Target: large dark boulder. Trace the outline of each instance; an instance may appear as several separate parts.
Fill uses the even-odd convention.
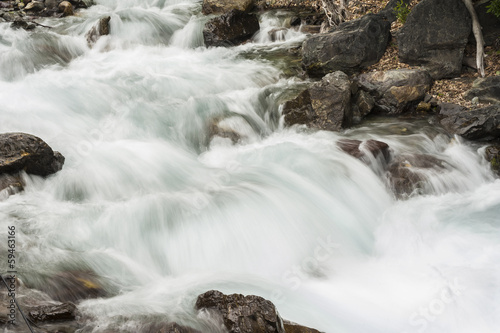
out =
[[[315,35],[311,37],[304,42],[302,47],[303,57],[303,65],[307,72],[310,76],[319,77],[331,72],[338,71],[342,71],[348,74],[357,73],[362,69],[378,62],[385,52],[390,36],[390,22],[386,20],[381,15],[367,14],[361,18],[351,21],[343,23],[331,33]]]
[[[228,46],[237,45],[251,38],[260,28],[258,19],[256,15],[237,10],[231,10],[230,12],[209,20],[205,25],[203,32],[204,41],[206,46]]]
[[[261,297],[252,295],[246,296],[239,294],[226,295],[216,290],[212,290],[198,296],[195,307],[199,310],[206,310],[215,315],[221,317],[223,324],[230,333],[321,333],[315,329],[299,325],[295,323],[283,320],[278,313],[273,303]]]
[[[465,108],[447,104],[442,104],[440,114],[442,118],[440,121],[443,127],[452,134],[456,134],[470,140],[491,140],[500,138],[500,104],[497,104],[474,110],[468,110]]]
[[[285,103],[283,109],[284,118],[287,125],[302,124],[306,124],[311,127],[327,130],[338,131],[351,126],[353,117],[351,102],[351,90],[352,84],[347,75],[343,72],[337,71],[337,72],[328,74],[320,81],[313,84],[296,98]]]
[[[30,174],[42,176],[47,176],[61,170],[64,163],[64,158],[59,152],[55,152],[41,139],[35,136],[23,133],[7,133],[5,134],[0,134],[0,174],[7,173],[16,173],[23,170]]]
[[[273,303],[261,297],[252,295],[246,296],[239,294],[226,295],[216,290],[212,290],[198,296],[195,307],[199,310],[203,309],[210,310],[221,316],[224,324],[230,333],[252,333],[256,332],[265,333],[285,333],[282,320],[277,311]]]
[[[432,79],[428,73],[424,70],[412,69],[398,69],[382,72],[370,72],[363,74],[358,77],[358,83],[361,89],[370,93],[375,99],[375,104],[378,110],[386,114],[399,114],[405,111],[412,105],[416,105],[419,101],[423,100],[426,94],[430,89],[432,85]]]
[[[471,89],[467,91],[464,97],[470,100],[474,98],[474,97],[478,97],[480,103],[500,103],[500,76],[491,76],[489,77],[476,79],[473,84]],[[499,23],[500,26],[500,20]]]
[[[223,14],[235,9],[240,11],[247,12],[254,6],[254,0],[203,0],[202,9],[202,13],[206,15],[211,14]]]
[[[455,77],[461,73],[464,50],[471,32],[471,18],[465,6],[461,0],[423,0],[414,7],[408,16],[405,24],[400,30],[397,37],[400,61],[413,65],[420,65],[429,70],[430,74],[434,79]]]

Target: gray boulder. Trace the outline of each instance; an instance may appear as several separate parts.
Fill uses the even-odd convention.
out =
[[[408,109],[412,105],[418,104],[419,101],[423,100],[426,94],[430,89],[432,85],[432,79],[428,73],[424,70],[412,69],[398,69],[382,72],[370,72],[362,74],[358,78],[358,83],[361,89],[370,93],[375,99],[375,104],[378,110],[386,114],[400,114]]]
[[[7,173],[16,173],[23,170],[30,174],[42,176],[47,176],[61,170],[64,163],[64,158],[59,152],[55,152],[41,139],[35,136],[23,133],[7,133],[5,134],[0,134],[0,174]]]
[[[397,37],[400,61],[413,65],[420,65],[427,69],[434,79],[445,78],[450,78],[460,75],[464,50],[471,32],[471,18],[465,6],[461,0],[423,0],[414,7],[408,16],[406,23],[400,30]]]
[[[304,42],[302,47],[303,59],[303,66],[309,75],[315,77],[321,77],[328,73],[336,71],[342,71],[348,74],[356,73],[365,68],[378,62],[385,52],[390,36],[390,22],[386,20],[381,15],[367,14],[361,18],[351,21],[343,23],[331,33],[315,35],[311,37]]]
[[[320,81],[313,84],[296,98],[285,103],[283,109],[284,118],[287,125],[300,124],[306,124],[311,127],[327,130],[336,131],[350,127],[353,121],[353,116],[351,104],[351,90],[352,84],[347,75],[343,72],[337,71],[338,72],[328,74]]]
[[[475,80],[473,84],[471,89],[466,92],[464,98],[471,100],[475,97],[478,97],[480,103],[491,103],[493,104],[500,103],[500,76],[490,76],[492,77],[480,78]]]
[[[231,11],[218,17],[209,20],[205,25],[203,32],[204,41],[206,46],[228,46],[237,45],[251,38],[260,28],[258,19],[256,15],[237,10],[231,10]]]
[[[468,110],[465,108],[451,104],[443,104],[441,106],[440,116],[443,118],[439,121],[443,127],[452,134],[456,134],[470,140],[491,140],[500,138],[500,103],[479,109],[473,110]]]

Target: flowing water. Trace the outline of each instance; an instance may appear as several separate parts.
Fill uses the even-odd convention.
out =
[[[210,319],[192,309],[197,295],[213,288],[228,293],[258,294],[274,302],[284,318],[327,332],[455,332],[497,332],[500,325],[500,181],[494,177],[480,153],[482,148],[448,137],[426,123],[384,120],[339,133],[282,127],[279,105],[289,89],[300,85],[300,80],[284,77],[278,63],[262,58],[258,54],[297,47],[305,35],[281,29],[286,22],[281,14],[261,16],[263,29],[251,43],[231,48],[204,48],[201,32],[205,21],[199,0],[96,0],[96,5],[73,17],[39,21],[53,29],[12,30],[7,23],[0,24],[0,132],[20,131],[38,135],[67,158],[63,170],[47,179],[25,175],[26,191],[0,202],[1,252],[7,253],[7,226],[16,225],[19,278],[36,285],[40,277],[67,270],[91,270],[106,281],[111,297],[83,301],[78,308],[90,322],[85,332],[102,332],[107,328],[136,333],[146,320],[176,321],[209,332],[221,332]],[[433,155],[447,163],[444,172],[431,173],[422,193],[400,201],[389,191],[380,160],[368,165],[340,151],[335,142],[344,137],[381,140],[389,144],[394,154],[412,153]],[[111,16],[111,35],[100,38],[95,47],[89,49],[84,35],[102,16]],[[272,27],[279,28],[271,39]],[[0,265],[5,272],[6,259]]]

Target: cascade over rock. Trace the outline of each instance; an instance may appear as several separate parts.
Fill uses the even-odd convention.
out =
[[[302,92],[294,99],[285,103],[283,109],[283,113],[285,116],[285,123],[289,125],[298,124],[306,124],[312,127],[329,130],[337,131],[351,126],[353,121],[353,116],[351,104],[351,97],[352,83],[345,73],[338,71],[327,75],[320,81],[311,85],[310,87]]]
[[[239,10],[231,10],[231,11],[218,17],[212,19],[206,23],[203,32],[203,36],[206,46],[230,46],[239,44],[251,38],[259,29],[259,22],[256,15],[243,12]]]
[[[30,174],[42,176],[47,176],[61,170],[65,159],[59,152],[55,152],[41,139],[35,136],[23,133],[6,133],[0,135],[0,174],[7,173],[15,173],[23,170]]]

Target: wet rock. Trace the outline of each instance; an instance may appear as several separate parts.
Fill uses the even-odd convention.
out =
[[[96,298],[109,296],[109,294],[104,287],[98,276],[91,272],[85,271],[68,271],[64,272],[60,272],[52,276],[49,276],[45,278],[42,284],[35,286],[38,289],[48,294],[53,299],[62,302],[77,302],[86,299]]]
[[[36,26],[34,23],[25,21],[23,18],[17,17],[19,18],[14,19],[14,20],[11,24],[11,28],[14,29],[20,29],[31,30],[37,27]]]
[[[201,332],[192,328],[184,326],[182,326],[176,323],[166,323],[164,324],[154,324],[141,331],[141,332],[146,333],[201,333]]]
[[[45,5],[43,1],[31,1],[31,2],[27,4],[24,8],[25,11],[39,12],[45,9]]]
[[[58,6],[58,11],[63,14],[62,15],[63,17],[67,16],[71,16],[74,15],[73,6],[69,1],[62,1]]]
[[[363,74],[358,77],[358,83],[361,89],[369,92],[375,99],[375,104],[378,111],[387,114],[400,114],[409,109],[410,106],[415,105],[424,98],[426,94],[430,89],[432,85],[432,79],[428,73],[424,70],[412,69],[397,69],[383,72],[370,72]]]
[[[31,320],[37,323],[44,322],[67,321],[72,321],[76,319],[76,306],[71,303],[63,303],[58,305],[45,305],[36,307],[29,310],[29,316]]]
[[[479,109],[473,110],[468,110],[462,107],[456,105],[443,103],[441,106],[440,116],[443,118],[440,121],[441,125],[450,133],[459,135],[470,140],[491,140],[500,138],[500,103]]]
[[[0,201],[5,199],[10,196],[18,193],[24,191],[24,182],[19,174],[9,175],[11,174],[0,174]]]
[[[213,290],[205,293],[199,296],[196,302],[195,308],[199,310],[204,309],[209,311],[216,315],[221,316],[225,326],[230,333],[252,333],[256,332],[267,333],[285,333],[282,320],[272,302],[268,301],[261,297],[252,295],[246,296],[239,294],[226,295],[218,291]]]
[[[230,139],[232,142],[234,144],[241,140],[241,136],[238,132],[231,128],[226,126],[224,126],[223,122],[217,119],[214,119],[209,125],[208,132],[208,134],[209,142],[213,137],[217,136]]]
[[[7,12],[3,14],[2,18],[6,21],[9,22],[13,22],[19,19],[23,19],[22,18],[19,13],[20,12],[14,12],[10,11],[12,12]]]
[[[285,39],[284,36],[285,38],[286,32],[289,30],[286,28],[277,28],[269,31],[268,32],[269,37],[272,42],[283,40]]]
[[[284,118],[287,125],[302,124],[306,124],[311,127],[327,130],[337,131],[351,126],[353,122],[353,115],[351,105],[351,88],[352,84],[347,75],[343,72],[337,71],[338,72],[328,74],[320,81],[313,84],[296,98],[285,103],[283,109]]]
[[[309,90],[307,89],[300,93],[297,97],[291,100],[285,102],[283,108],[284,119],[286,125],[291,126],[297,124],[307,124],[312,123],[315,118],[315,113],[312,107],[311,95]]]
[[[491,103],[496,104],[500,103],[500,76],[489,76],[491,77],[480,78],[475,80],[473,84],[471,89],[466,92],[464,98],[471,100],[477,96],[479,102],[484,103]]]
[[[304,42],[302,47],[303,59],[303,66],[309,75],[315,77],[320,77],[328,73],[336,71],[342,71],[348,74],[357,73],[362,69],[378,62],[385,52],[390,36],[390,23],[381,16],[373,14],[367,14],[361,18],[343,23],[331,33],[315,35],[311,37]]]
[[[308,34],[317,34],[321,32],[321,26],[319,25],[304,25],[300,27],[300,32],[301,32]]]
[[[488,162],[490,162],[491,168],[491,169],[499,175],[500,175],[500,145],[494,145],[486,148],[485,153],[485,157]]]
[[[244,12],[248,12],[254,5],[254,1],[252,0],[203,0],[202,9],[202,13],[206,15],[211,14],[222,14],[230,12],[232,10],[238,10]]]
[[[0,134],[0,174],[7,173],[15,173],[23,170],[30,174],[42,176],[47,176],[61,170],[64,163],[64,158],[59,152],[55,152],[41,139],[35,136],[23,133],[7,133],[5,134]]]
[[[426,112],[430,112],[432,108],[432,107],[431,103],[427,103],[423,101],[422,101],[417,105],[416,109],[417,111]]]
[[[105,35],[109,35],[110,31],[110,16],[109,16],[101,18],[88,32],[87,31],[86,38],[87,42],[89,46],[91,46],[95,44],[99,38],[100,37]]]
[[[45,0],[45,2],[44,2],[47,9],[48,10],[54,12],[58,10],[59,3],[61,3],[61,1],[59,0]]]
[[[425,182],[428,178],[426,175],[426,170],[444,171],[446,164],[444,161],[430,155],[421,154],[405,155],[400,155],[395,158],[388,167],[387,172],[387,177],[389,184],[397,198],[406,198],[413,194],[419,193],[425,188]]]
[[[69,1],[73,6],[73,7],[77,9],[80,8],[87,8],[94,3],[93,2],[92,0],[69,0]]]
[[[427,69],[434,79],[457,77],[461,73],[464,50],[471,32],[471,18],[465,6],[461,0],[423,0],[414,7],[408,16],[405,24],[400,30],[397,36],[400,61],[413,65],[420,65]]]
[[[283,322],[285,331],[287,333],[319,333],[321,332],[315,329],[299,325],[295,323],[288,321],[284,320]]]
[[[258,19],[256,15],[237,10],[233,10],[228,13],[212,19],[208,21],[205,25],[203,32],[204,41],[206,46],[231,46],[240,44],[252,37],[260,28]]]
[[[390,161],[391,156],[389,146],[385,143],[380,141],[374,140],[370,140],[364,141],[349,139],[342,139],[337,142],[337,146],[342,150],[348,154],[363,161],[367,162],[371,158],[366,154],[370,154],[371,156],[376,158],[381,157],[386,163]]]

